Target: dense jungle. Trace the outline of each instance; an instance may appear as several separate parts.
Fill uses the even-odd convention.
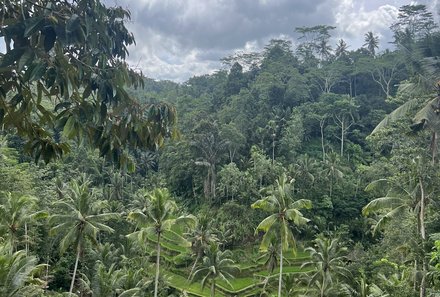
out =
[[[342,39],[332,45],[334,26],[322,25],[292,28],[300,36],[297,40],[273,39],[259,52],[236,52],[222,59],[223,67],[210,74],[194,76],[182,83],[155,80],[130,67],[126,60],[135,38],[126,27],[131,12],[121,7],[108,7],[96,0],[52,1],[44,0],[4,1],[0,5],[0,35],[6,47],[0,58],[0,296],[78,296],[85,297],[132,296],[357,296],[361,297],[398,296],[440,296],[440,172],[438,146],[440,120],[440,30],[433,14],[422,4],[410,4],[400,7],[389,48],[379,48],[379,36],[372,32],[364,32],[365,45],[355,49]]]

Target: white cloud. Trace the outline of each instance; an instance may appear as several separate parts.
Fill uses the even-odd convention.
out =
[[[357,48],[362,46],[364,34],[370,31],[382,37],[386,37],[387,40],[383,40],[386,38],[381,38],[382,46],[387,46],[388,38],[391,37],[390,25],[397,19],[398,11],[398,7],[388,4],[381,5],[369,10],[365,6],[363,2],[351,0],[344,0],[342,1],[338,1],[339,5],[336,6],[334,12],[337,29],[342,38],[350,40],[353,48]]]

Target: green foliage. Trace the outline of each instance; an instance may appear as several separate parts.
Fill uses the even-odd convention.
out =
[[[2,22],[1,33],[6,45],[6,52],[0,55],[0,65],[2,72],[0,79],[0,123],[3,127],[12,128],[19,134],[28,138],[27,149],[37,161],[41,159],[47,162],[70,151],[70,146],[68,142],[60,140],[56,134],[61,130],[67,139],[78,139],[86,142],[99,149],[101,155],[109,157],[123,167],[132,167],[132,161],[124,150],[127,147],[144,147],[153,148],[162,145],[164,138],[171,135],[176,119],[176,112],[172,106],[165,104],[143,106],[129,96],[123,87],[143,85],[141,75],[128,67],[124,60],[128,54],[127,47],[135,42],[133,36],[125,27],[125,23],[130,17],[130,13],[120,7],[108,8],[98,1],[78,1],[73,3],[37,1],[24,3],[13,0],[4,3],[0,11]]]

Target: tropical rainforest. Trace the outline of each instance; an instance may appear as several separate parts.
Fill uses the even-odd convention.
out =
[[[130,68],[125,60],[135,37],[125,27],[131,13],[120,7],[107,7],[97,0],[54,1],[42,0],[29,1],[5,0],[0,4],[0,34],[7,48],[0,58],[0,297],[27,296],[315,296],[400,296],[440,296],[440,172],[438,146],[440,123],[440,29],[426,6],[414,3],[400,7],[398,18],[391,28],[394,36],[388,49],[379,48],[379,35],[365,31],[365,44],[356,50],[342,39],[332,45],[334,27],[326,25],[294,28],[299,40],[271,40],[260,52],[238,52],[222,59],[223,67],[214,73],[191,78],[183,83],[153,80]]]

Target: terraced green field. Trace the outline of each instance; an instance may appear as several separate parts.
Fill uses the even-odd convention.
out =
[[[278,266],[272,273],[269,273],[264,265],[264,259],[255,260],[248,259],[248,260],[239,262],[240,273],[233,279],[229,280],[230,284],[220,280],[216,284],[216,296],[223,297],[242,296],[244,297],[257,296],[263,286],[263,281],[274,278],[278,278],[279,274],[279,270]],[[168,281],[169,285],[174,288],[191,296],[202,297],[210,297],[210,289],[209,284],[203,289],[199,281],[192,282],[187,279],[189,271],[188,267],[179,268],[172,271],[166,269],[166,262],[174,265],[178,258],[191,253],[189,245],[178,242],[170,236],[165,236],[161,242],[162,252],[162,261],[165,262],[161,270],[162,273]],[[285,263],[283,269],[283,275],[302,273],[312,271],[307,267],[300,267],[304,262],[308,260],[308,254],[303,251],[294,252],[290,251],[285,253]],[[149,240],[152,250],[157,242],[153,235]],[[255,249],[244,254],[251,255],[255,254],[255,259],[258,259],[258,255]]]

